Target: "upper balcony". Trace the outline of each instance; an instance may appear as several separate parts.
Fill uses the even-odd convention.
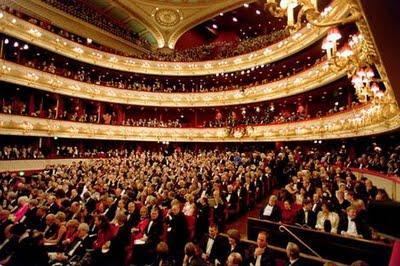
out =
[[[152,61],[117,55],[103,52],[69,40],[51,32],[45,30],[8,13],[3,12],[0,22],[1,31],[7,34],[57,53],[88,63],[113,69],[131,72],[159,75],[193,76],[225,73],[244,70],[263,65],[276,61],[289,56],[305,48],[321,38],[325,35],[329,28],[319,28],[311,26],[305,27],[295,34],[277,43],[273,44],[266,48],[243,55],[225,59],[200,62],[170,62]],[[332,3],[330,11],[321,19],[321,22],[340,19],[348,14],[348,6],[346,1],[342,0],[337,0]]]

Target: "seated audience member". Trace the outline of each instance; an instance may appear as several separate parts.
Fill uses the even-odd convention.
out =
[[[293,243],[294,242],[289,242],[286,248],[286,252],[289,262],[285,265],[288,266],[301,266],[306,265],[301,261],[300,256],[300,250],[297,244]]]
[[[240,253],[234,252],[228,256],[226,264],[228,266],[240,266],[244,265],[243,263],[243,259]]]
[[[132,230],[134,240],[142,238],[144,234],[148,224],[150,221],[148,215],[148,210],[146,206],[142,206],[140,210],[140,217],[137,226],[133,227]]]
[[[27,265],[38,266],[45,266],[49,265],[49,257],[44,247],[44,242],[43,233],[36,231],[29,231],[31,232],[26,232],[22,235],[20,239],[17,247],[15,251],[11,256],[6,265],[15,266],[23,266]]]
[[[43,232],[45,239],[51,239],[57,234],[59,227],[59,225],[57,221],[56,220],[56,216],[53,214],[51,213],[47,215],[45,219],[46,226]]]
[[[183,266],[206,266],[207,264],[197,253],[195,244],[191,242],[189,242],[185,245],[184,250],[184,254]]]
[[[225,237],[223,237],[219,234],[217,226],[214,224],[209,226],[209,233],[205,236],[204,236],[200,242],[200,247],[202,251],[202,258],[212,264],[221,264],[225,261],[228,251],[228,243]]]
[[[137,225],[140,219],[140,215],[138,209],[137,210],[136,205],[134,202],[130,202],[128,203],[127,218],[127,222],[126,222],[129,227],[133,227]]]
[[[125,256],[126,252],[125,248],[127,247],[130,242],[130,228],[126,223],[127,218],[125,214],[123,213],[118,213],[116,216],[116,222],[115,224],[116,232],[114,236],[110,241],[109,252],[109,256],[112,258],[114,265],[123,265],[125,260]]]
[[[163,229],[162,218],[160,215],[160,211],[157,207],[153,207],[150,213],[150,218],[151,218],[146,228],[145,228],[143,237],[140,239],[144,242],[144,246],[143,246],[145,254],[147,258],[147,260],[146,261],[154,255],[155,249],[157,245],[160,241],[160,238],[163,232]]]
[[[322,204],[321,211],[318,213],[317,218],[316,226],[315,228],[322,231],[334,233],[338,233],[337,232],[339,221],[339,215],[331,210],[331,205],[327,202],[323,202]]]
[[[17,225],[10,224],[5,227],[4,232],[4,239],[0,245],[0,264],[3,265],[7,262],[10,256],[14,253],[18,246],[19,239],[22,233],[20,227],[19,229]]]
[[[346,236],[362,238],[369,239],[371,238],[371,232],[366,222],[357,216],[357,211],[355,207],[353,206],[349,206],[346,211],[347,215],[343,215],[340,220],[338,229],[339,233]]]
[[[268,203],[265,207],[261,209],[260,214],[260,219],[270,220],[273,221],[277,222],[281,221],[281,210],[277,204],[277,198],[275,195],[271,195],[268,201]]]
[[[275,265],[275,261],[272,252],[268,247],[268,236],[267,232],[263,231],[262,231],[258,233],[257,240],[257,246],[252,254],[250,254],[250,265],[255,266],[270,266]]]
[[[345,199],[345,193],[343,191],[339,191],[339,189],[336,193],[336,199],[335,201],[336,209],[340,214],[345,213],[347,208],[350,206],[350,202],[349,201]]]
[[[101,249],[105,243],[112,239],[115,233],[115,230],[113,225],[109,223],[108,219],[103,215],[98,215],[100,216],[95,216],[94,221],[95,225],[97,229],[97,238],[94,242],[93,244],[93,248],[97,250]]]
[[[376,195],[378,191],[377,187],[373,185],[373,182],[369,179],[368,178],[365,182],[366,192],[368,195],[368,199],[371,200],[375,199]]]
[[[150,265],[153,266],[171,266],[176,265],[173,260],[169,255],[169,248],[166,242],[159,242],[156,248],[156,256],[155,261]]]
[[[228,249],[228,254],[235,252],[240,253],[243,259],[247,258],[246,257],[245,254],[245,250],[241,242],[241,236],[238,230],[234,229],[229,229],[227,233],[228,237],[228,244],[229,242]]]
[[[295,214],[296,214],[294,209],[293,208],[291,204],[288,200],[285,200],[283,204],[282,212],[281,216],[282,216],[281,222],[285,224],[294,224]]]
[[[316,215],[321,211],[322,201],[321,196],[316,193],[314,193],[312,199],[312,210]]]
[[[70,260],[78,261],[83,258],[84,255],[86,254],[87,250],[91,249],[92,245],[92,240],[89,236],[89,228],[88,224],[84,223],[81,223],[78,227],[78,235],[76,239],[67,246],[64,253],[49,253],[51,261],[72,261]]]
[[[306,226],[310,228],[315,228],[316,220],[317,215],[312,211],[312,202],[309,200],[305,200],[303,203],[303,208],[299,209],[296,214],[295,217],[295,223],[298,224],[302,226]]]

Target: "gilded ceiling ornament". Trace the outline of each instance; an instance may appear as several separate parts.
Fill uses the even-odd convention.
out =
[[[167,8],[161,8],[155,10],[154,17],[157,23],[161,25],[161,26],[170,27],[174,26],[180,22],[181,16],[178,10],[175,10]]]

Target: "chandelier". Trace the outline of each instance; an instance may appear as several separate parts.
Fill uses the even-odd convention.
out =
[[[337,27],[329,30],[327,37],[323,40],[322,49],[326,50],[329,68],[335,71],[339,71],[343,69],[346,69],[348,76],[352,83],[356,91],[356,93],[360,102],[367,102],[368,100],[372,100],[376,102],[382,100],[384,95],[383,91],[380,90],[378,83],[383,81],[375,77],[375,73],[372,67],[377,60],[375,54],[367,44],[362,34],[352,35],[347,43],[339,50],[337,49],[338,41],[343,37]]]
[[[355,0],[349,0],[349,15],[341,20],[333,21],[326,23],[321,23],[317,21],[326,11],[320,12],[318,8],[318,0],[267,0],[265,4],[265,9],[269,11],[274,17],[282,18],[286,16],[287,18],[287,27],[291,32],[295,32],[299,30],[302,26],[303,18],[309,23],[315,26],[320,27],[328,27],[341,25],[356,21],[360,19],[362,15],[359,9],[358,5]],[[295,9],[298,9],[297,17],[295,19]]]

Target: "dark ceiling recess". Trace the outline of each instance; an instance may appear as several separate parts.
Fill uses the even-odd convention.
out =
[[[382,1],[372,0],[362,0],[361,3],[378,50],[386,70],[387,74],[396,96],[397,102],[400,102],[400,29],[399,25],[400,11],[400,0],[386,0]]]

